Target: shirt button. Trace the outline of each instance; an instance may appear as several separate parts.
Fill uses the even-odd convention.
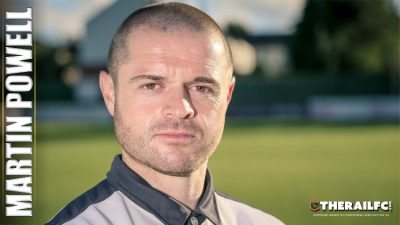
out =
[[[190,220],[191,224],[194,225],[198,225],[198,221],[196,217],[191,217]]]

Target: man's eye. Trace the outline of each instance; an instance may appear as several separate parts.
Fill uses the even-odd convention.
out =
[[[161,87],[160,84],[154,83],[147,83],[149,84],[145,84],[143,87],[148,90],[151,90],[156,89]]]
[[[195,88],[197,92],[204,93],[211,93],[214,91],[210,88],[205,86],[196,86]]]

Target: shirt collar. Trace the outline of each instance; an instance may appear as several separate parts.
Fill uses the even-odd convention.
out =
[[[204,189],[197,206],[193,211],[174,199],[169,196],[153,188],[141,177],[127,166],[121,159],[121,155],[117,155],[114,159],[110,170],[107,175],[107,179],[120,191],[126,195],[131,200],[166,223],[172,225],[183,225],[191,215],[203,215],[216,225],[220,225],[220,220],[217,208],[211,176],[210,172],[207,170],[205,181]]]

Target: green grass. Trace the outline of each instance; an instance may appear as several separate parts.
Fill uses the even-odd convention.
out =
[[[271,126],[266,125],[255,127],[244,127],[228,129],[219,150],[214,156],[210,166],[214,172],[216,186],[242,201],[276,215],[288,224],[350,224],[354,225],[385,224],[398,224],[399,218],[398,210],[399,202],[399,129],[395,126],[299,126]],[[384,218],[372,217],[364,217],[360,218],[352,217],[313,217],[313,213],[308,210],[310,200],[393,200],[395,205],[394,210],[389,217]]]
[[[399,220],[399,163],[400,133],[397,125],[315,125],[295,124],[289,125],[273,124],[263,121],[246,123],[229,123],[226,128],[222,142],[209,164],[217,189],[253,206],[275,215],[287,224],[304,225],[331,225],[335,224],[346,225],[396,225]],[[42,124],[38,127],[37,160],[37,223],[41,225],[66,204],[105,177],[113,158],[120,150],[114,137],[111,125],[96,126],[67,124]],[[315,217],[309,209],[310,200],[390,200],[394,202],[393,211],[386,217]]]

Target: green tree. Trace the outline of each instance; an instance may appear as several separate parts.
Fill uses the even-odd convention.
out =
[[[309,0],[306,5],[302,19],[298,25],[293,37],[290,48],[291,58],[294,68],[301,71],[310,71],[327,72],[331,74],[343,73],[370,74],[391,74],[399,72],[399,18],[396,14],[394,8],[389,1],[381,0]]]
[[[237,38],[244,38],[248,37],[248,33],[246,29],[241,24],[237,23],[229,23],[226,29],[226,30],[227,35]]]

